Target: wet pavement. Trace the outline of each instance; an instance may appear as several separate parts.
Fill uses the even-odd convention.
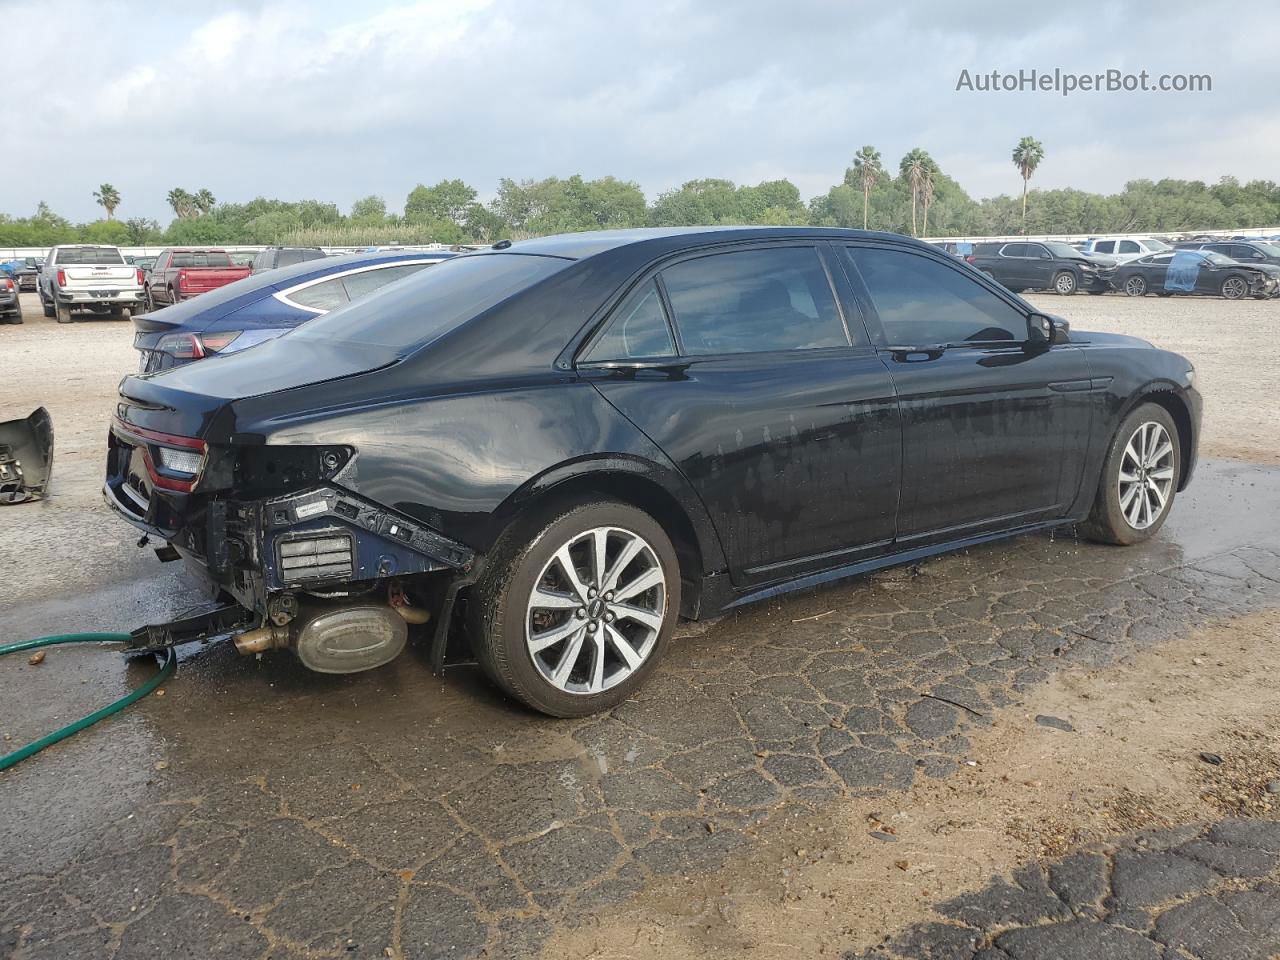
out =
[[[842,798],[907,787],[919,777],[948,777],[968,754],[968,735],[1063,664],[1102,665],[1213,620],[1280,605],[1280,470],[1226,463],[1206,463],[1159,538],[1133,549],[1103,547],[1060,535],[1025,538],[754,608],[679,642],[641,695],[606,715],[578,721],[546,720],[505,701],[470,667],[432,678],[419,652],[372,673],[335,678],[306,672],[287,655],[242,659],[226,644],[189,648],[166,693],[0,776],[0,955],[19,957],[261,956],[454,957],[528,955],[557,927],[629,898],[647,883],[715,867],[751,843],[750,831],[787,811],[821,811]],[[1053,910],[1010,920],[990,920],[977,893],[971,910],[949,914],[975,945],[966,952],[891,949],[887,956],[1057,957],[1045,935],[1012,936],[1009,927],[1096,926],[1098,956],[1161,956],[1124,950],[1124,930],[1163,950],[1149,933],[1184,906],[1243,925],[1248,893],[1273,896],[1261,873],[1238,879],[1191,855],[1199,885],[1163,900],[1129,904],[1114,888],[1125,850],[1105,852],[1112,886],[1084,905],[1057,898]],[[39,668],[16,656],[0,662],[0,729],[17,745],[114,697],[155,669],[93,648],[54,648]],[[192,600],[172,566],[146,565],[149,578],[5,610],[5,632],[14,638],[79,629],[121,629],[169,615]]]

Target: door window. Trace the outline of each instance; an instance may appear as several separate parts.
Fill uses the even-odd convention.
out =
[[[1138,253],[1142,252],[1140,246],[1135,241],[1129,240],[1124,240],[1119,242],[1118,251],[1116,252],[1123,254]]]
[[[614,313],[603,335],[590,349],[584,359],[590,361],[603,361],[672,356],[676,353],[665,311],[655,281],[650,280],[632,293]]]
[[[717,254],[677,263],[662,273],[685,354],[694,355],[786,351],[848,346],[849,342],[816,247],[784,247]]]
[[[1002,256],[1014,258],[1023,258],[1027,256],[1027,244],[1023,243],[1011,243],[1005,245],[1001,252]]]
[[[1029,243],[1026,246],[1026,256],[1033,259],[1050,259],[1050,253],[1045,247],[1039,244]]]
[[[341,278],[335,278],[287,293],[290,300],[303,306],[327,312],[347,303],[348,297]]]
[[[901,251],[877,248],[846,248],[864,281],[890,344],[898,345],[953,344],[994,341],[1024,341],[1027,337],[1027,323],[1025,315],[959,270],[927,257]]]
[[[1095,243],[1093,252],[1110,254],[1114,252],[1115,248],[1115,242],[1110,240],[1106,241],[1099,241]]]
[[[347,275],[343,279],[347,294],[352,301],[373,292],[388,284],[417,272],[430,264],[417,263],[415,264],[403,264],[364,271]]]

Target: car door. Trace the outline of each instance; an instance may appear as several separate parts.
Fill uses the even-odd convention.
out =
[[[868,241],[844,246],[851,276],[886,357],[899,398],[903,427],[903,478],[896,537],[901,545],[943,541],[1063,516],[1079,491],[1088,443],[1094,388],[1082,350],[1066,342],[1039,349],[1028,344],[1029,310],[1015,298],[998,292],[948,261],[913,250]]]
[[[996,280],[1009,288],[1023,289],[1030,284],[1030,272],[1026,255],[1027,243],[1017,242],[1003,245],[998,254],[999,268],[992,273]]]
[[[1048,249],[1039,243],[1027,243],[1025,252],[1027,265],[1026,269],[1029,280],[1027,286],[1036,289],[1044,289],[1052,286],[1057,269],[1057,264]]]
[[[901,441],[898,408],[888,370],[869,340],[861,316],[846,313],[851,300],[845,278],[824,242],[774,243],[686,255],[646,275],[612,311],[603,329],[579,356],[578,371],[673,460],[701,498],[720,535],[735,585],[761,584],[811,570],[833,567],[887,551],[893,537],[901,466]],[[846,292],[838,299],[833,283]]]

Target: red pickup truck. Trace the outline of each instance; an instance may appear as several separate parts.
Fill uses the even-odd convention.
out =
[[[250,275],[251,265],[237,266],[225,250],[213,248],[184,248],[167,248],[161,252],[145,278],[145,294],[148,311],[179,302],[220,287]]]

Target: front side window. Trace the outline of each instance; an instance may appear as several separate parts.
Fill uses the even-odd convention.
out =
[[[664,308],[655,281],[650,280],[633,292],[613,314],[603,334],[583,358],[588,361],[604,361],[674,356],[676,352]]]
[[[318,310],[329,311],[347,303],[349,299],[342,278],[334,278],[294,291],[288,295],[292,301],[303,306]]]
[[[1120,241],[1118,252],[1123,254],[1128,253],[1138,253],[1142,250],[1136,242],[1129,240]]]
[[[430,264],[426,263],[413,263],[380,268],[347,275],[342,278],[349,298],[354,300],[373,292],[390,283],[416,273]]]
[[[1094,252],[1110,254],[1114,252],[1115,248],[1115,241],[1100,241],[1094,244]]]
[[[955,344],[997,341],[1024,341],[1027,336],[1027,321],[1022,313],[977,282],[956,269],[932,259],[903,251],[874,248],[846,248],[864,281],[890,344],[898,345]]]
[[[812,247],[783,247],[716,254],[676,263],[662,273],[685,354],[696,355],[785,351],[848,346],[849,342],[817,250]]]

